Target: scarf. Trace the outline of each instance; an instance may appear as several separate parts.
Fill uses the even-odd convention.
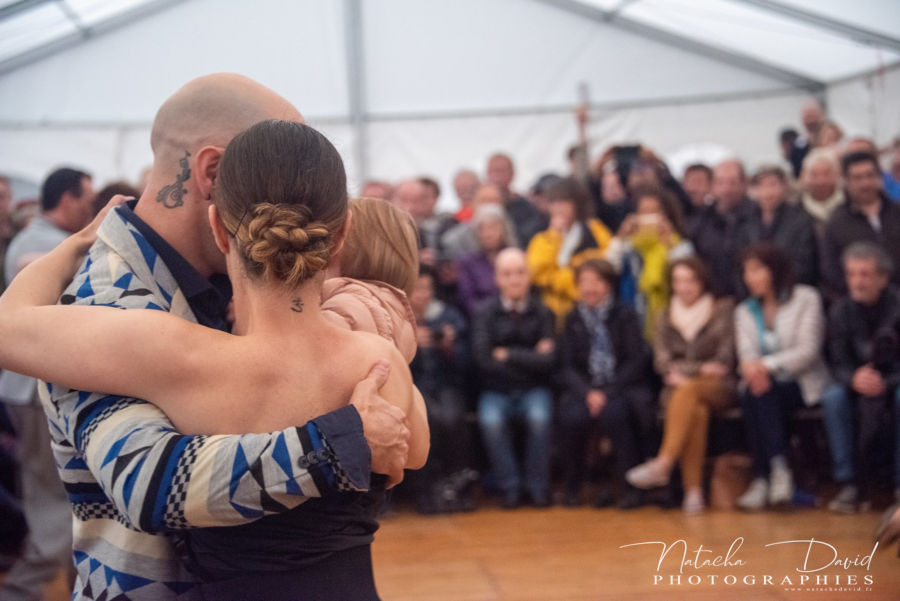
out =
[[[582,242],[583,232],[582,224],[579,222],[575,222],[568,232],[563,236],[563,240],[557,256],[557,265],[561,267],[568,266],[572,257],[576,250]]]
[[[600,388],[612,382],[616,366],[616,361],[606,322],[613,304],[611,298],[596,307],[590,307],[581,302],[577,304],[578,311],[587,328],[590,338],[590,348],[588,360],[588,370],[591,377],[591,387]]]
[[[714,300],[712,294],[706,293],[690,306],[686,305],[675,296],[671,300],[669,317],[672,325],[682,336],[687,343],[693,341],[702,328],[708,323],[712,316],[714,307]]]
[[[801,204],[804,210],[808,213],[818,222],[827,222],[834,210],[839,206],[844,203],[845,199],[843,192],[838,186],[833,194],[827,199],[821,202],[814,199],[807,193],[803,193],[801,199]]]

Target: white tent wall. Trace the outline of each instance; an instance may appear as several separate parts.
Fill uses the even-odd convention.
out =
[[[698,52],[561,8],[565,0],[456,0],[452,2],[268,0],[253,3],[219,0],[187,0],[0,75],[0,171],[37,182],[53,167],[65,163],[91,170],[101,184],[116,178],[134,180],[150,162],[149,127],[157,106],[176,88],[196,75],[224,70],[241,72],[269,86],[296,104],[313,124],[330,137],[344,156],[353,192],[363,178],[356,160],[364,156],[369,177],[393,180],[429,173],[445,184],[444,208],[456,202],[449,184],[455,170],[465,165],[482,172],[487,155],[499,149],[510,153],[518,164],[517,187],[524,190],[543,171],[565,171],[564,152],[576,137],[572,112],[580,83],[587,83],[594,108],[589,132],[595,154],[609,144],[639,140],[677,163],[692,153],[687,144],[705,144],[740,156],[751,166],[777,159],[776,132],[785,125],[799,126],[799,110],[807,95],[777,73],[709,51]],[[893,70],[881,78],[883,91],[874,97],[863,79],[840,83],[828,94],[833,114],[849,132],[888,128],[896,132],[899,78]],[[362,33],[359,70],[348,68],[347,17],[357,5]],[[356,104],[365,135],[360,139],[351,111]],[[358,96],[349,82],[349,73],[358,74]]]
[[[839,124],[848,136],[862,135],[874,139],[879,146],[886,146],[896,137],[900,136],[900,65],[894,65],[888,68],[828,86],[826,96],[829,116]]]

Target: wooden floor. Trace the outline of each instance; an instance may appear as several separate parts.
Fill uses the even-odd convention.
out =
[[[726,600],[868,600],[900,600],[900,560],[895,549],[876,549],[870,568],[856,566],[827,568],[807,574],[809,579],[800,584],[809,542],[765,547],[770,542],[814,539],[834,546],[840,559],[863,557],[873,552],[872,534],[880,513],[840,516],[821,510],[804,510],[789,514],[712,513],[688,518],[681,512],[647,508],[631,512],[558,507],[545,510],[529,509],[513,510],[481,509],[473,514],[427,517],[404,513],[385,519],[374,546],[376,581],[384,601],[563,601]],[[656,572],[662,550],[660,544],[623,548],[619,546],[641,542],[662,541],[669,545],[683,539],[688,546],[688,559],[694,559],[698,545],[713,553],[701,553],[701,560],[724,555],[740,536],[744,542],[725,566],[683,567],[680,586],[676,581],[681,567],[682,546],[675,547]],[[836,556],[831,548],[815,542],[805,567],[811,571],[824,566]],[[856,576],[856,586],[848,586],[848,576]],[[864,577],[872,578],[866,587]]]
[[[802,568],[809,543],[765,547],[766,543],[813,539],[833,545],[841,559],[866,556],[873,551],[871,536],[880,513],[840,516],[821,510],[804,510],[788,514],[746,514],[717,512],[686,518],[681,512],[647,508],[631,512],[555,507],[547,510],[521,509],[510,511],[485,507],[471,514],[425,517],[403,510],[383,519],[374,547],[376,581],[383,601],[714,601],[736,599],[743,601],[875,601],[900,600],[900,559],[895,548],[876,550],[870,567],[830,567],[814,573],[802,585],[797,568]],[[686,541],[689,559],[695,558],[698,545],[713,553],[702,554],[701,560],[724,555],[739,536],[745,540],[729,559],[730,566],[681,567],[682,547],[675,547],[656,571],[662,549],[657,544],[620,549],[622,545],[651,541]],[[809,556],[807,569],[820,568],[835,556],[826,545],[816,544]],[[63,601],[71,597],[61,578],[45,593],[47,601]],[[816,575],[827,578],[827,586],[816,587]],[[847,586],[849,576],[856,576],[857,586]],[[672,581],[682,568],[681,584]],[[862,580],[868,575],[872,583],[867,587]],[[796,590],[782,580],[787,576]]]

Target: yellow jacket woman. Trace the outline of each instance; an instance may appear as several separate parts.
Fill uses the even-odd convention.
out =
[[[550,223],[548,229],[535,235],[528,246],[527,254],[533,284],[540,290],[544,303],[556,314],[557,326],[561,327],[563,318],[572,308],[579,297],[573,269],[589,258],[603,258],[612,237],[608,229],[598,220],[591,217],[591,201],[588,191],[575,178],[563,178],[549,187],[547,195],[549,203]]]

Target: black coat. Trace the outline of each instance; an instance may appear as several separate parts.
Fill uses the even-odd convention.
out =
[[[881,232],[876,231],[865,216],[853,207],[849,200],[834,211],[826,226],[825,233],[825,255],[823,265],[823,277],[830,297],[835,298],[846,293],[846,286],[841,258],[843,251],[854,242],[869,241],[881,245],[892,259],[895,267],[892,278],[894,285],[900,285],[900,246],[900,206],[883,196],[880,218],[881,222]]]
[[[537,353],[534,348],[541,339],[554,337],[554,316],[536,295],[531,295],[525,313],[519,316],[514,316],[505,310],[498,295],[487,301],[476,314],[472,326],[472,344],[474,361],[480,372],[482,388],[504,393],[527,390],[540,386],[549,386],[551,374],[556,364],[556,350],[548,354]],[[498,361],[493,358],[493,350],[498,347],[509,348],[508,361]]]
[[[900,385],[900,351],[897,339],[897,329],[900,324],[900,291],[889,286],[874,307],[867,308],[847,297],[843,297],[832,306],[829,314],[828,335],[828,352],[834,378],[842,384],[850,388],[854,374],[859,367],[871,362],[881,372],[889,389]]]
[[[616,396],[624,393],[630,388],[641,386],[651,387],[652,374],[651,353],[642,335],[643,329],[637,314],[630,308],[617,302],[610,310],[606,324],[616,361],[615,379],[601,390],[608,395]],[[591,343],[590,333],[576,307],[566,316],[563,336],[560,345],[562,366],[560,384],[565,393],[576,398],[584,398],[591,388],[591,379],[588,366]]]
[[[690,238],[698,256],[704,260],[710,268],[715,296],[739,296],[742,286],[739,265],[739,254],[741,250],[739,234],[750,219],[753,206],[749,199],[745,199],[736,209],[726,215],[720,214],[712,204],[693,216],[690,225]]]
[[[748,218],[741,223],[739,234],[739,247],[742,251],[748,247],[763,242],[768,242],[784,250],[792,259],[796,281],[816,287],[819,282],[819,266],[818,247],[813,220],[803,209],[792,205],[782,204],[777,210],[772,225],[768,227],[763,224],[761,210],[755,204],[748,214]]]

